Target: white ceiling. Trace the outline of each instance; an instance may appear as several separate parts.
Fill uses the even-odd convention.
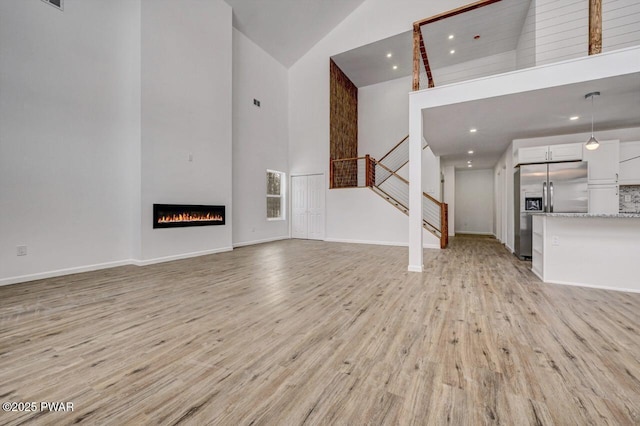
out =
[[[499,2],[462,14],[424,25],[422,31],[430,65],[436,86],[438,85],[439,70],[449,66],[514,50],[523,27],[531,0],[511,0]],[[412,29],[408,31],[331,57],[358,88],[412,75],[413,59],[413,46]],[[480,35],[480,39],[474,39],[474,35]],[[448,39],[449,35],[454,35],[454,39]],[[451,49],[455,50],[455,54],[450,54]],[[392,58],[386,57],[391,52]]]
[[[292,65],[360,5],[365,0],[225,0],[233,9],[233,26],[262,48],[287,68]]]
[[[602,95],[594,99],[595,135],[602,130],[640,126],[640,73],[627,75],[535,91],[455,104],[423,110],[424,135],[434,153],[445,163],[466,168],[468,159],[472,159],[474,168],[492,168],[513,139],[590,132],[591,102],[584,99],[585,94],[599,90]],[[581,118],[573,122],[569,118],[576,115]],[[470,128],[476,128],[478,132],[470,133]],[[474,150],[473,156],[467,154],[468,150]]]
[[[412,47],[412,31],[408,31],[334,56],[331,58],[358,88],[407,76],[412,75],[413,60]],[[390,52],[391,58],[386,57]],[[394,65],[399,68],[393,69]]]
[[[482,58],[516,49],[517,43],[522,31],[531,0],[510,0],[495,3],[461,14],[422,26],[422,32],[430,66],[433,70]],[[434,77],[435,85],[438,86],[438,80]],[[475,39],[476,34],[481,38]],[[449,52],[455,50],[454,55]],[[455,37],[449,40],[450,35]]]

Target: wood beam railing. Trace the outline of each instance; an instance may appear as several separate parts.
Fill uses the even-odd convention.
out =
[[[412,87],[413,91],[420,90],[420,68],[419,64],[421,59],[423,61],[428,81],[428,88],[436,87],[435,86],[422,33],[422,26],[448,18],[480,8],[503,0],[481,0],[470,4],[450,10],[446,12],[439,14],[414,22],[413,27],[413,78]],[[591,1],[602,1],[600,0],[588,0]]]

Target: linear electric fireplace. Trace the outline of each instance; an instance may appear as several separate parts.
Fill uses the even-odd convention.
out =
[[[203,205],[162,204],[153,204],[153,228],[162,228],[185,227],[198,226],[221,225],[225,225],[225,206]]]

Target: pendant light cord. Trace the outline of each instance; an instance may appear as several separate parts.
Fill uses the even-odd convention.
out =
[[[591,131],[591,137],[593,137],[594,121],[594,94],[591,94],[592,106],[592,118],[591,122],[592,126]]]

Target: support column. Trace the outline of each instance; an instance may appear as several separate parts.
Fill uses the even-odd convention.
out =
[[[423,261],[422,201],[422,113],[420,108],[416,106],[410,96],[409,109],[409,183],[409,260],[408,271],[415,272],[423,272],[424,268]]]
[[[602,0],[589,0],[589,55],[598,54],[602,52]]]

